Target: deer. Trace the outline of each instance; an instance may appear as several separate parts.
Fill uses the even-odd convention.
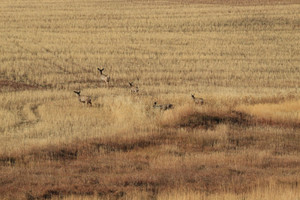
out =
[[[129,82],[129,84],[131,91],[130,89],[131,94],[136,94],[140,91],[139,90],[138,86],[134,87],[133,82]]]
[[[100,74],[100,79],[105,82],[107,86],[108,86],[110,79],[111,78],[107,75],[103,74],[103,72],[104,68],[100,69],[101,68],[96,68],[99,70]]]
[[[171,104],[157,104],[157,102],[154,102],[153,107],[154,109],[158,109],[163,110],[173,109],[175,107]]]
[[[198,104],[203,105],[204,103],[204,102],[203,98],[197,98],[193,95],[195,94],[191,94],[192,100],[193,98],[194,103],[200,105]]]
[[[83,96],[79,93],[81,93],[81,91],[74,91],[74,94],[75,92],[78,96],[78,98],[79,102],[84,103],[86,103],[88,106],[88,104],[92,105],[91,98],[92,97],[87,96]]]

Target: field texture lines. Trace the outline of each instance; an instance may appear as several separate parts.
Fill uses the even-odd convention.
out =
[[[0,5],[0,199],[179,199],[292,199],[299,199],[300,157],[300,3],[296,0],[186,0],[165,0],[161,1],[135,0],[13,0],[1,0]],[[81,91],[80,95],[92,98],[90,106],[79,101],[74,91]],[[103,74],[110,77],[109,83],[101,82],[99,69],[104,68]],[[201,103],[194,102],[192,94],[197,98],[202,98]]]

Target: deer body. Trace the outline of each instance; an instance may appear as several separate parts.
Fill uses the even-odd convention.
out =
[[[175,107],[171,104],[157,104],[157,102],[154,102],[153,108],[156,108],[162,110],[166,110],[174,108]]]
[[[91,99],[92,98],[87,96],[83,96],[79,93],[82,93],[79,91],[74,91],[74,94],[75,92],[78,96],[78,98],[79,102],[88,104],[92,105]]]
[[[110,79],[111,78],[107,75],[103,74],[103,72],[104,68],[100,69],[99,67],[98,69],[100,73],[100,80],[104,81],[108,86]]]
[[[129,82],[129,83],[131,90],[130,89],[131,94],[137,93],[136,94],[140,91],[139,90],[138,86],[134,87],[133,84],[133,82]]]
[[[195,104],[198,104],[203,105],[204,101],[203,98],[197,98],[192,94],[191,96]]]

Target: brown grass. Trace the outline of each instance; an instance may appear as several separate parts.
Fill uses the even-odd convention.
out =
[[[292,129],[257,126],[242,127],[228,122],[217,125],[214,129],[206,130],[201,128],[191,129],[169,129],[143,137],[135,139],[102,139],[96,138],[84,141],[79,140],[70,144],[56,146],[38,147],[25,152],[1,156],[1,174],[2,184],[0,193],[9,198],[23,198],[25,194],[37,198],[46,198],[54,195],[68,196],[68,194],[106,196],[113,198],[124,197],[133,194],[137,190],[146,192],[148,197],[162,198],[161,195],[166,193],[170,196],[171,188],[183,188],[193,191],[197,191],[201,194],[215,194],[225,193],[246,194],[256,188],[264,188],[268,190],[269,184],[274,184],[279,187],[298,187],[300,162],[299,155],[299,134]]]
[[[169,0],[167,1],[171,3],[178,2],[185,4],[187,3],[190,4],[210,4],[225,5],[240,6],[244,6],[263,5],[278,5],[278,4],[282,5],[295,4],[300,3],[296,0],[185,0],[187,1],[181,0]]]
[[[299,199],[300,164],[299,71],[299,3],[295,0],[222,1],[218,0],[164,1],[143,1],[45,0],[14,1],[4,0],[0,6],[0,199],[214,199]],[[81,90],[82,94],[92,97],[93,106],[80,104],[72,90]],[[105,73],[111,77],[111,83],[108,87],[100,81],[98,67],[105,67]],[[162,104],[172,103],[175,109],[164,111],[153,109],[152,104],[156,101]],[[129,81],[139,86],[139,93],[135,95],[130,94]],[[204,105],[195,105],[190,94],[204,99]]]
[[[5,80],[0,80],[0,92],[9,92],[13,91],[28,90],[41,88],[39,86],[31,85],[24,83],[17,82],[13,81]]]

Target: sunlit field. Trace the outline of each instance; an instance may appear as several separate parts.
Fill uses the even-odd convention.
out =
[[[250,200],[259,199],[272,200],[286,199],[295,200],[300,199],[300,32],[300,4],[295,0],[224,0],[167,0],[163,1],[131,0],[41,0],[1,0],[0,5],[0,199],[103,199],[149,199],[166,200],[199,199],[210,200],[245,199]],[[91,104],[82,103],[73,91],[81,91],[81,98],[91,98]],[[99,69],[104,68],[103,74],[110,77],[108,84],[101,80]],[[192,95],[203,100],[203,104],[194,102]],[[159,108],[167,104],[172,104],[172,108],[165,110]]]

